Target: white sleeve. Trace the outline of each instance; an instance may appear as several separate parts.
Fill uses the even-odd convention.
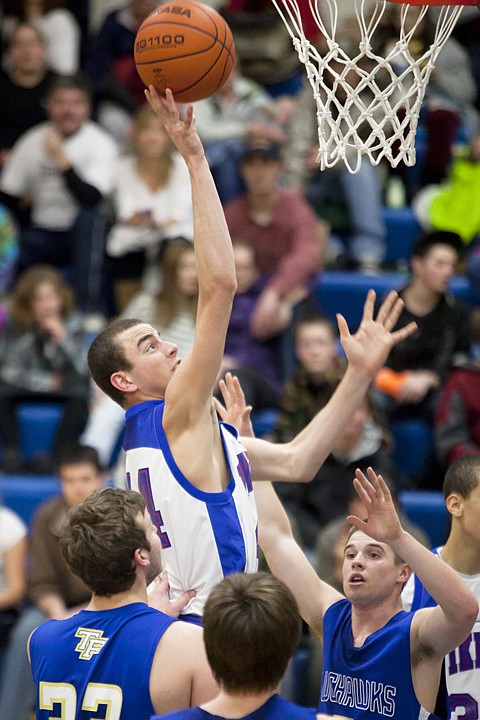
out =
[[[27,535],[27,529],[25,524],[21,518],[13,511],[6,507],[0,507],[0,554],[2,555],[16,544]]]
[[[2,191],[15,197],[22,197],[30,188],[34,174],[34,170],[33,163],[39,163],[39,153],[41,153],[41,143],[34,139],[30,131],[23,136],[13,145],[12,153],[2,173],[0,183],[0,187]]]

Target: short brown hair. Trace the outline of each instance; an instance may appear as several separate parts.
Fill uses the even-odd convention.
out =
[[[113,386],[110,379],[112,374],[119,371],[128,371],[133,367],[125,355],[124,349],[118,339],[119,335],[134,326],[143,323],[137,319],[120,319],[114,321],[93,340],[88,351],[88,365],[93,379],[100,389],[123,408],[124,394]]]
[[[205,605],[203,619],[204,639],[208,660],[215,678],[221,687],[231,694],[240,694],[246,692],[260,692],[273,690],[281,680],[298,642],[300,630],[300,617],[295,599],[284,583],[267,573],[252,574],[238,573],[229,576],[216,585],[210,594]]]
[[[61,299],[61,316],[65,318],[72,313],[74,306],[73,293],[59,272],[52,266],[44,264],[36,264],[23,271],[16,282],[12,292],[11,309],[11,316],[18,324],[27,329],[33,326],[32,306],[35,292],[41,285],[48,284],[53,286]]]
[[[139,525],[138,516],[145,513],[146,506],[143,497],[137,492],[116,488],[107,488],[95,492],[70,510],[59,540],[59,544],[62,555],[69,568],[83,581],[92,592],[100,596],[109,596],[130,589],[135,581],[135,569],[133,565],[134,551],[139,548],[151,549],[143,528]]]

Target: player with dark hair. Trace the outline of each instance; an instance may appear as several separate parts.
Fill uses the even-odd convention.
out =
[[[298,643],[300,630],[300,618],[296,602],[292,594],[282,582],[267,573],[230,575],[214,587],[206,602],[203,616],[204,638],[208,660],[220,688],[220,695],[199,707],[173,713],[166,716],[169,720],[206,720],[210,718],[236,718],[240,720],[315,720],[317,716],[315,709],[298,706],[277,695],[278,686]]]
[[[34,631],[29,641],[29,653],[37,694],[37,720],[47,720],[60,709],[64,720],[87,720],[93,712],[107,709],[108,717],[129,720],[148,717],[154,713],[163,713],[208,700],[215,695],[217,688],[206,659],[201,629],[181,622],[147,605],[147,587],[162,571],[161,543],[141,495],[133,491],[109,488],[96,492],[71,510],[59,540],[61,552],[70,569],[82,579],[93,593],[88,607],[67,619],[47,621]]]
[[[445,544],[435,549],[434,553],[453,569],[480,602],[480,455],[471,455],[459,458],[449,466],[444,479],[443,490],[446,505],[451,521],[451,529]],[[480,705],[480,615],[478,615],[473,629],[445,659],[445,677],[448,709],[447,717],[453,720],[478,716]],[[430,593],[426,591],[416,574],[407,586],[403,600],[403,608],[414,611],[419,608],[432,606],[436,604]]]
[[[127,477],[131,487],[142,493],[160,534],[173,597],[191,588],[197,593],[184,613],[197,622],[210,589],[227,574],[257,570],[256,510],[253,498],[249,461],[256,480],[309,481],[332,448],[335,437],[361,401],[378,367],[383,363],[393,345],[413,332],[415,324],[391,333],[403,305],[392,292],[373,319],[374,294],[371,290],[366,300],[362,323],[356,334],[351,336],[344,317],[338,316],[341,340],[350,364],[332,400],[292,442],[282,445],[247,439],[249,462],[235,430],[218,421],[212,397],[221,363],[236,284],[232,245],[218,195],[196,130],[191,105],[182,121],[170,91],[162,102],[152,86],[146,96],[186,162],[191,179],[194,213],[194,242],[199,288],[195,341],[192,350],[181,362],[175,345],[162,338],[152,326],[134,319],[116,322],[94,340],[89,351],[89,365],[93,378],[103,391],[126,409],[124,445],[127,456]]]

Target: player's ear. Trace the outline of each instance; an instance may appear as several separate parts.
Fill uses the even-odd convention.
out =
[[[446,506],[449,514],[456,517],[460,517],[463,513],[464,505],[464,501],[461,495],[453,491],[446,499]]]
[[[137,385],[132,382],[129,377],[127,372],[121,371],[117,371],[110,376],[110,381],[113,387],[122,392],[132,392],[137,389]]]
[[[134,552],[134,563],[138,566],[142,566],[144,567],[150,565],[150,560],[149,551],[145,548],[137,548]]]
[[[408,564],[404,563],[400,566],[400,570],[399,574],[398,579],[403,585],[408,582],[409,579],[412,574],[412,569]]]

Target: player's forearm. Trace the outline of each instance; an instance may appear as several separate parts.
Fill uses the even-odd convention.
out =
[[[193,158],[187,163],[191,179],[194,220],[194,240],[197,270],[200,293],[210,294],[214,292],[224,292],[232,297],[236,290],[236,280],[232,246],[229,232],[220,200],[206,158]]]
[[[468,625],[471,617],[476,618],[477,610],[477,602],[465,583],[451,568],[436,555],[426,548],[408,533],[404,530],[398,540],[389,543],[391,549],[409,565],[432,597],[442,609],[446,617],[456,624],[464,622]]]
[[[312,479],[326,458],[330,454],[346,424],[350,421],[352,415],[362,403],[372,378],[369,373],[349,367],[333,396],[324,408],[322,408],[306,427],[289,443],[291,458],[290,466],[293,470],[294,476],[284,479],[307,482]]]

